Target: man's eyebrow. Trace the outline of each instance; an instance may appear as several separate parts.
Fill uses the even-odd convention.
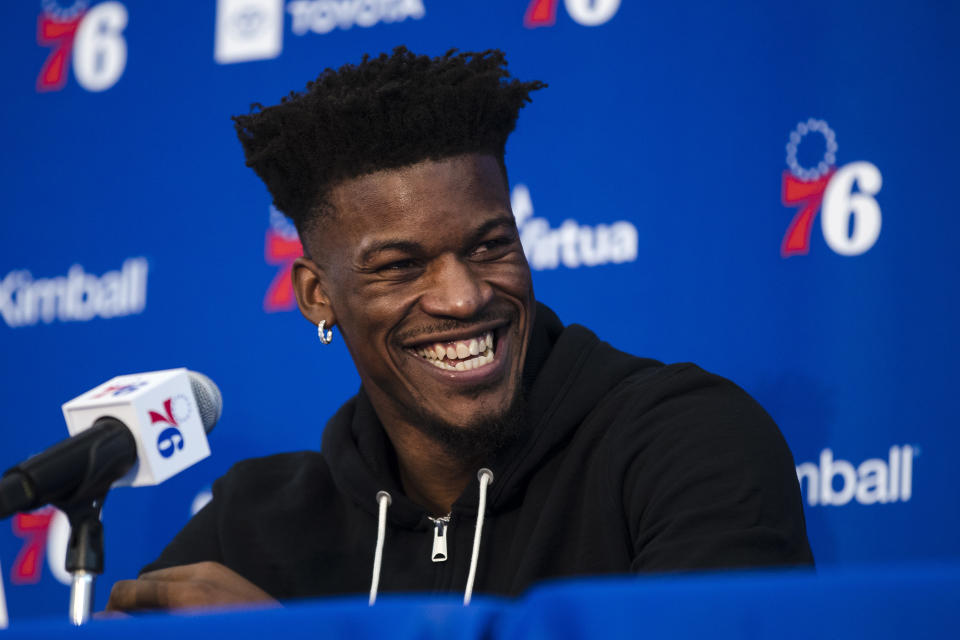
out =
[[[472,234],[472,238],[476,240],[487,234],[494,229],[501,227],[513,227],[515,224],[515,218],[511,215],[504,215],[499,217],[489,220],[476,229]]]
[[[367,264],[379,253],[387,251],[395,251],[410,254],[418,254],[424,251],[423,245],[416,241],[393,239],[386,239],[373,243],[362,252],[359,258],[360,264]],[[485,222],[470,234],[470,243],[475,242],[498,227],[511,227],[516,223],[513,215],[504,215]]]

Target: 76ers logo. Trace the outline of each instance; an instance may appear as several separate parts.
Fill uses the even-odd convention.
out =
[[[583,26],[596,26],[606,23],[617,13],[622,0],[563,0],[568,13],[574,21]],[[524,26],[529,29],[554,25],[556,21],[557,6],[560,0],[530,0],[524,16]]]
[[[296,302],[291,279],[293,262],[304,254],[295,227],[275,207],[270,206],[270,226],[265,237],[265,259],[267,263],[278,268],[275,276],[269,286],[263,302],[264,309],[269,312],[293,310]]]
[[[72,60],[72,70],[79,85],[90,92],[105,91],[116,83],[126,67],[127,49],[122,33],[127,24],[128,14],[125,6],[115,1],[104,2],[88,10],[87,0],[42,0],[43,13],[38,17],[37,44],[51,49],[38,75],[36,85],[37,91],[44,92],[62,90],[67,82],[68,66]]]
[[[181,422],[189,418],[192,412],[190,404],[186,396],[179,395],[166,399],[163,405],[164,410],[163,414],[153,411],[149,411],[149,416],[152,424],[168,425],[157,435],[157,449],[162,457],[169,458],[178,450],[184,449],[184,440],[179,427]]]
[[[873,247],[879,237],[881,226],[881,211],[875,197],[882,185],[882,176],[876,166],[866,161],[853,162],[838,169],[835,165],[835,155],[838,148],[834,131],[824,121],[811,118],[804,123],[799,123],[792,133],[786,146],[788,171],[783,172],[782,199],[784,205],[799,208],[783,239],[780,253],[784,257],[809,254],[813,220],[821,212],[821,229],[827,245],[836,253],[847,256],[861,255]],[[821,160],[811,167],[804,167],[798,159],[798,151],[809,135],[817,133],[822,137],[825,149]],[[860,189],[853,191],[855,185]]]

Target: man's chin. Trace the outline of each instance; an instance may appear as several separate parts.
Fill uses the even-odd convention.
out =
[[[421,415],[414,423],[420,431],[442,446],[449,455],[464,462],[485,460],[500,450],[516,441],[524,434],[527,427],[527,412],[526,401],[522,394],[518,394],[508,409],[498,414],[485,416],[478,420],[465,424],[454,424],[435,416]]]

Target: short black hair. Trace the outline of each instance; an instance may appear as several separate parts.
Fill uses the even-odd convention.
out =
[[[277,208],[292,219],[303,237],[303,230],[332,209],[326,199],[327,191],[342,181],[380,170],[398,168],[426,160],[436,160],[466,153],[483,153],[495,156],[506,174],[503,157],[507,138],[514,129],[520,108],[530,101],[529,93],[547,86],[540,81],[522,82],[510,76],[503,51],[461,52],[451,50],[441,57],[417,56],[402,46],[373,58],[366,54],[359,65],[347,64],[336,70],[326,68],[302,93],[292,92],[276,106],[251,105],[251,113],[232,117],[246,156],[246,162],[265,183]]]

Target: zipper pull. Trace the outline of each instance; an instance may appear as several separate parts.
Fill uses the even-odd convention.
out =
[[[447,552],[446,529],[450,518],[439,518],[431,520],[435,523],[433,546],[431,558],[434,563],[443,562],[447,560]]]

